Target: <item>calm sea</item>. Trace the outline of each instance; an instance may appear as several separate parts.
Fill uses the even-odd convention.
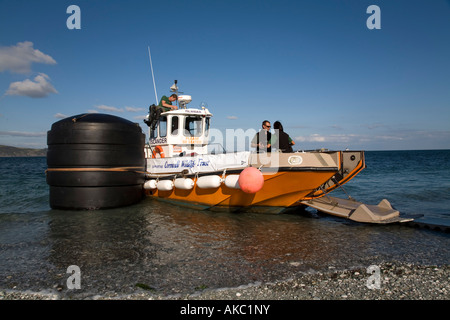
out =
[[[67,211],[51,210],[48,203],[48,187],[45,180],[46,158],[0,158],[0,289],[26,290],[56,292],[77,298],[114,292],[128,294],[142,290],[142,284],[156,292],[167,294],[188,293],[207,288],[233,287],[251,283],[287,279],[298,273],[367,266],[388,261],[437,265],[450,263],[450,235],[445,232],[396,224],[383,226],[361,224],[307,210],[285,215],[237,214],[192,210],[149,199],[129,207],[95,211]],[[389,151],[366,152],[367,168],[343,188],[353,197],[363,203],[376,204],[385,197],[403,214],[423,216],[416,220],[450,226],[450,150],[427,151]],[[81,290],[67,289],[66,282],[68,277],[67,268],[71,265],[78,265],[81,271]],[[344,192],[338,191],[335,196],[345,196]]]

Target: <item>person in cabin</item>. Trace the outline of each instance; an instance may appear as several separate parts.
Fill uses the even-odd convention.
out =
[[[263,152],[271,152],[271,134],[270,130],[271,126],[270,121],[266,120],[265,119],[262,123],[262,128],[254,137],[251,142],[251,146],[256,149],[256,153]]]
[[[148,120],[144,120],[144,122],[148,125],[154,130],[156,126],[158,120],[161,114],[162,113],[167,111],[179,109],[176,105],[172,105],[172,102],[178,100],[178,96],[176,94],[172,94],[172,95],[168,97],[164,95],[157,106],[153,104],[149,107],[149,118]]]
[[[282,125],[280,121],[276,121],[274,124],[274,128],[275,132],[272,144],[277,144],[278,149],[282,152],[284,153],[288,153],[293,152],[292,146],[296,144],[295,143],[290,137],[287,133],[285,133]]]

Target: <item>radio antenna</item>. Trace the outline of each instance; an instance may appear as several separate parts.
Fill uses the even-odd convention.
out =
[[[149,45],[148,47],[149,59],[151,68],[153,83],[155,94],[156,101],[156,105],[158,105],[159,102],[158,101],[156,86],[154,76],[152,64],[150,49]]]

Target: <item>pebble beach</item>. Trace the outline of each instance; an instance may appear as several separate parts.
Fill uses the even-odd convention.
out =
[[[436,266],[424,266],[411,264],[386,263],[379,265],[379,283],[372,282],[366,268],[359,268],[348,270],[330,270],[326,272],[321,272],[299,275],[289,279],[267,283],[253,283],[231,288],[210,289],[206,288],[189,294],[164,296],[156,294],[150,290],[146,290],[128,295],[120,295],[113,292],[106,292],[100,295],[87,295],[76,298],[83,300],[448,300],[450,296],[450,265]],[[58,292],[23,292],[12,290],[0,290],[0,300],[57,300],[74,299],[63,295]]]

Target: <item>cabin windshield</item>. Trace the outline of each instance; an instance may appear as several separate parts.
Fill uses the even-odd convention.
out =
[[[159,137],[166,137],[167,135],[167,117],[165,116],[161,116],[158,121],[157,125],[154,130],[150,130],[150,138],[157,138],[158,136],[158,129],[159,131]]]
[[[187,136],[193,136],[197,137],[202,135],[203,129],[202,123],[203,118],[200,116],[187,116],[185,120],[185,130],[184,135]]]
[[[163,116],[160,118],[159,125],[159,136],[162,137],[166,137],[167,135],[167,117]]]

